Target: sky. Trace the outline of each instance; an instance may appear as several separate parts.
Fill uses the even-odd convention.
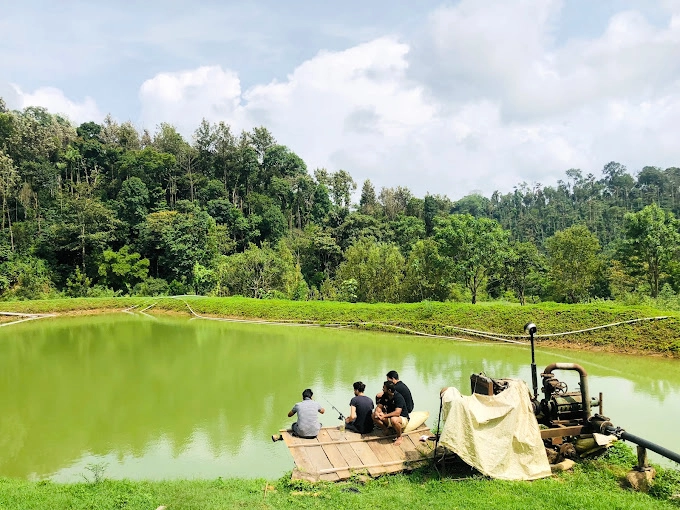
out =
[[[167,0],[88,2],[77,0],[12,2],[0,0],[0,95],[13,110],[37,105],[67,116],[75,125],[89,121],[101,122],[107,114],[153,133],[161,122],[173,124],[189,142],[202,119],[230,124],[236,132],[262,125],[306,162],[309,169],[347,170],[360,187],[369,178],[375,188],[405,186],[416,196],[439,193],[455,200],[471,193],[509,193],[519,184],[553,186],[573,167],[601,178],[603,166],[612,160],[624,164],[633,175],[648,165],[664,168],[680,164],[680,0],[463,0],[450,2],[391,0],[329,2],[264,0],[249,2],[206,0]]]

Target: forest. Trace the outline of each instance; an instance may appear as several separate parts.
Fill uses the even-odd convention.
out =
[[[488,198],[475,193],[454,201],[443,195],[416,196],[404,186],[375,188],[369,179],[358,185],[348,170],[308,169],[304,161],[289,148],[278,143],[266,126],[236,134],[228,124],[202,121],[188,141],[173,126],[165,123],[140,133],[131,122],[118,123],[108,115],[101,123],[87,122],[75,127],[67,118],[38,107],[10,111],[0,97],[0,300],[60,297],[149,296],[186,294],[361,302],[481,301],[500,300],[523,304],[547,301],[574,303],[600,299],[629,300],[675,296],[680,288],[680,223],[680,168],[647,166],[632,174],[623,164],[608,162],[597,175],[569,168],[555,186],[519,183],[509,192],[496,191]]]

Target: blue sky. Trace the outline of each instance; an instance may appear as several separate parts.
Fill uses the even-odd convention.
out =
[[[555,184],[570,167],[599,176],[607,161],[620,161],[634,174],[645,165],[680,166],[677,144],[680,112],[680,4],[677,0],[592,2],[587,0],[465,0],[453,2],[414,1],[283,2],[151,1],[141,2],[26,1],[4,5],[0,17],[0,94],[13,109],[36,104],[67,115],[75,124],[89,120],[100,122],[106,114],[153,132],[160,122],[171,122],[189,139],[202,118],[230,123],[236,131],[264,125],[308,163],[309,168],[347,169],[359,184],[370,178],[376,187],[408,186],[417,196],[437,192],[456,199],[476,190],[488,196],[495,190],[505,193],[521,182]]]

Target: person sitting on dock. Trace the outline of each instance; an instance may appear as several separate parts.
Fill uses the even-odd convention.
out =
[[[376,412],[374,415],[374,423],[385,432],[390,426],[395,430],[396,436],[394,441],[395,445],[400,445],[403,439],[402,434],[403,429],[407,426],[409,418],[409,412],[407,411],[405,399],[400,393],[395,390],[395,385],[390,381],[384,382],[384,393],[387,397],[387,401],[382,412]]]
[[[362,381],[358,381],[353,384],[354,396],[350,402],[350,415],[345,418],[347,430],[363,434],[370,432],[373,428],[373,421],[372,417],[373,407],[373,403],[371,399],[364,395],[365,385]]]
[[[392,382],[395,386],[395,390],[401,394],[405,398],[408,413],[412,412],[414,408],[414,404],[411,392],[404,382],[399,380],[399,376],[397,371],[391,369],[386,375],[387,380]]]
[[[293,423],[291,428],[293,435],[302,438],[311,439],[316,438],[321,427],[321,424],[318,419],[317,413],[325,414],[325,409],[318,403],[312,399],[313,395],[312,390],[308,388],[303,391],[302,396],[304,401],[296,403],[292,410],[288,412],[288,417],[292,417],[297,413],[298,417],[297,422]]]
[[[409,414],[414,410],[414,402],[410,390],[399,378],[397,371],[391,370],[386,374],[387,380],[395,384],[395,390],[401,394],[406,402],[406,407]],[[383,390],[376,395],[376,409],[373,415],[380,414],[380,412],[383,408],[387,398],[384,394],[385,390],[383,386]]]
[[[376,405],[372,415],[375,423],[376,418],[381,419],[385,413],[384,410],[389,400],[388,396],[387,396],[384,384],[382,390],[377,394],[375,399]]]

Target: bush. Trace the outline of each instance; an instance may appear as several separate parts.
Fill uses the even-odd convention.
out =
[[[169,294],[169,285],[165,279],[150,277],[138,284],[133,288],[132,295],[139,296],[163,296]]]
[[[649,491],[649,494],[654,497],[660,499],[677,499],[680,495],[678,492],[680,487],[680,471],[672,469],[661,469],[660,467],[654,482]]]
[[[23,257],[20,259],[17,257],[0,264],[0,297],[3,299],[17,299],[21,300],[30,299],[44,299],[55,295],[56,291],[54,288],[50,273],[44,260],[33,257]]]
[[[191,288],[184,283],[177,280],[173,280],[169,285],[169,289],[168,290],[170,295],[185,295],[191,293]]]

